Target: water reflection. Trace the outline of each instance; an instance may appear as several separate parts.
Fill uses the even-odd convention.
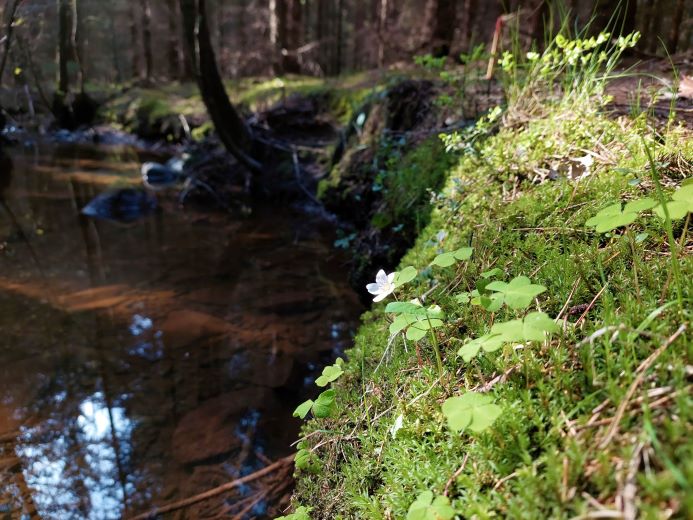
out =
[[[15,172],[3,193],[29,239],[24,244],[7,218],[0,219],[0,366],[0,518],[118,518],[146,510],[151,506],[193,495],[253,471],[288,453],[299,425],[289,417],[297,402],[305,398],[305,380],[348,343],[360,307],[346,283],[341,260],[333,257],[329,232],[300,212],[261,207],[251,219],[233,221],[222,215],[177,211],[175,201],[160,197],[162,211],[127,227],[89,219],[78,213],[82,204],[107,188],[102,179],[115,176],[125,183],[138,176],[140,157],[131,150],[94,148],[42,149],[36,157],[14,152]],[[174,514],[170,518],[233,518],[240,510],[233,505],[258,491],[252,486]],[[253,504],[251,514],[259,518],[273,515],[278,504],[261,500]],[[38,269],[30,251],[34,251],[43,269]]]

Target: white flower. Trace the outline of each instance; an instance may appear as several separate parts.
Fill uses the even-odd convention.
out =
[[[377,272],[375,283],[371,283],[366,286],[366,288],[370,294],[375,295],[374,302],[378,302],[381,301],[394,291],[395,287],[394,284],[395,272],[387,274],[382,269]]]
[[[540,56],[538,53],[534,52],[527,52],[526,57],[528,61],[534,61],[538,60]]]

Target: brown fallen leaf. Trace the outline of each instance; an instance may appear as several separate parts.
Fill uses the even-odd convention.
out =
[[[682,98],[686,98],[692,100],[693,100],[693,77],[684,75],[681,78],[679,86],[678,96]]]

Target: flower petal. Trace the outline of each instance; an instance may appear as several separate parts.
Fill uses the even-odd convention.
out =
[[[367,291],[371,294],[378,294],[380,287],[377,283],[368,283],[366,287]]]
[[[397,273],[395,272],[394,272],[387,275],[387,279],[389,284],[393,284],[395,277]]]
[[[388,281],[388,277],[383,269],[379,270],[376,276],[376,283],[380,286],[381,286],[385,285]]]
[[[380,292],[373,300],[373,302],[379,302],[386,298],[389,294],[389,292]]]

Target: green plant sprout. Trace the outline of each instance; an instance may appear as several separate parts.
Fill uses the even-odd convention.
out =
[[[434,496],[433,492],[429,491],[424,491],[416,499],[409,508],[406,519],[409,520],[451,520],[455,515],[455,511],[452,507],[448,498],[444,496]]]
[[[542,312],[531,312],[526,317],[495,324],[491,328],[490,332],[466,343],[458,351],[458,355],[462,357],[465,362],[471,361],[482,349],[486,352],[494,352],[507,343],[518,342],[530,342],[543,341],[552,334],[559,332],[560,328],[548,315]]]
[[[652,199],[648,198],[644,198],[626,203],[623,209],[620,202],[608,206],[600,211],[593,217],[587,220],[585,224],[588,227],[593,227],[597,233],[605,233],[621,227],[629,225],[635,221],[641,212],[654,208],[658,204]]]
[[[502,413],[502,408],[492,402],[492,398],[488,395],[470,391],[458,396],[448,398],[442,405],[442,411],[447,420],[448,427],[455,433],[463,432],[467,429],[475,433],[480,433],[489,428]]]

